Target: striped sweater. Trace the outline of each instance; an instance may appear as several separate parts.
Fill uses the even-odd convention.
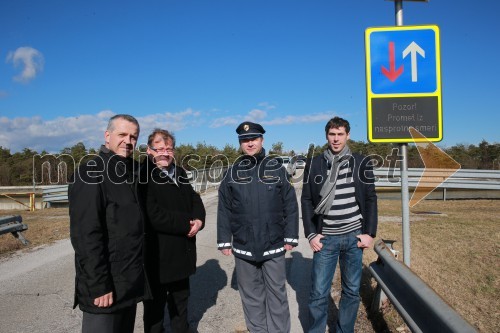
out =
[[[335,196],[332,206],[327,214],[323,215],[322,235],[339,235],[348,233],[356,230],[361,229],[362,225],[361,221],[362,217],[357,203],[355,197],[355,190],[352,173],[352,168],[347,163],[340,167],[338,176],[336,181]],[[316,236],[314,233],[307,236],[309,240],[310,240]]]

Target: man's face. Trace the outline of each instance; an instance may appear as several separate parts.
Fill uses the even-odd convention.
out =
[[[346,131],[345,127],[340,127],[338,128],[330,128],[326,136],[329,148],[333,151],[334,155],[340,153],[347,143],[349,139],[350,135]]]
[[[138,128],[135,124],[127,120],[120,118],[113,120],[114,128],[110,131],[107,130],[105,133],[105,146],[110,150],[116,154],[125,157],[129,157],[133,152],[135,148],[137,141],[139,133]]]
[[[246,139],[241,139],[240,142],[240,147],[244,154],[248,155],[253,156],[260,152],[262,150],[263,142],[263,137],[256,137],[258,138]]]
[[[166,168],[171,165],[174,160],[174,149],[172,140],[169,139],[165,140],[161,134],[156,134],[147,151],[148,155],[152,158],[153,162],[160,168]]]

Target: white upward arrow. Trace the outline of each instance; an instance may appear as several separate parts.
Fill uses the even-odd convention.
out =
[[[411,72],[412,82],[417,82],[418,80],[417,58],[417,53],[421,55],[424,59],[425,57],[425,51],[417,44],[413,41],[412,42],[402,53],[404,59],[408,54],[412,53],[411,54]]]

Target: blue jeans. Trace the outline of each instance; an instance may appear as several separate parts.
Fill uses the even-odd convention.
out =
[[[338,259],[339,260],[341,276],[341,285],[342,289],[336,326],[336,333],[354,332],[354,326],[356,319],[360,301],[359,293],[362,271],[362,258],[363,250],[357,247],[357,240],[356,236],[362,233],[358,230],[343,235],[333,236],[326,236],[321,239],[323,246],[321,251],[314,253],[313,259],[312,278],[312,286],[308,305],[309,307],[309,333],[324,333],[326,329],[328,310],[328,305],[331,286]]]

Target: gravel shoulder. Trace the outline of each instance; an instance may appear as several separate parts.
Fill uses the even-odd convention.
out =
[[[37,332],[76,332],[81,332],[81,310],[72,308],[74,280],[73,251],[69,239],[65,238],[51,244],[14,252],[0,258],[0,325],[2,333]],[[198,235],[197,241],[198,255],[198,272],[191,278],[190,319],[191,325],[200,332],[246,332],[243,314],[234,272],[234,258],[224,256],[216,249],[216,227],[217,191],[211,191],[202,196],[207,212],[206,227]],[[307,299],[309,294],[312,253],[300,227],[299,247],[286,254],[287,270],[287,289],[292,321],[292,332],[303,332],[307,324]],[[360,307],[356,331],[368,333],[374,332],[363,303]],[[333,321],[336,315],[336,303],[338,299],[339,282],[337,277],[332,289],[332,303],[329,322]],[[136,322],[135,332],[143,332],[142,315],[142,305],[139,304]]]

